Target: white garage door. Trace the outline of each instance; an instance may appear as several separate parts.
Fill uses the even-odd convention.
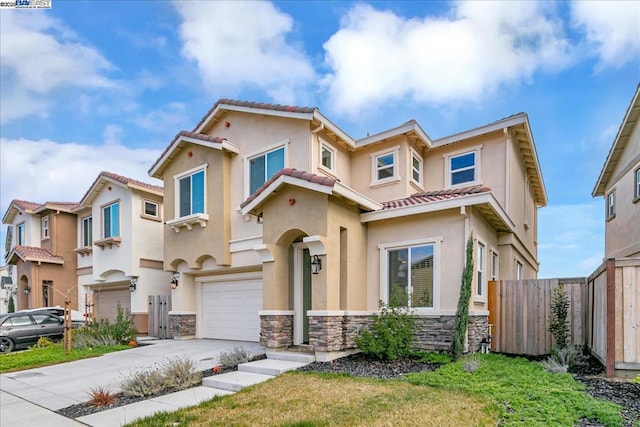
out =
[[[111,322],[115,321],[118,303],[123,307],[121,308],[130,310],[131,304],[131,295],[129,289],[125,288],[126,289],[106,290],[95,291],[96,295],[96,319],[107,319]]]
[[[216,283],[203,283],[202,313],[203,323],[203,337],[208,338],[250,341],[259,342],[260,322],[258,311],[262,309],[262,280],[250,280],[248,281],[240,281]]]

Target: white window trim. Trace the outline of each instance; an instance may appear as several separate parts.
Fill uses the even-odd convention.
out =
[[[606,196],[606,220],[608,221],[614,218],[615,218],[616,214],[616,200],[615,189],[612,189]]]
[[[478,145],[480,146],[471,147],[442,155],[445,161],[445,165],[444,169],[445,173],[444,180],[445,184],[445,188],[460,188],[475,185],[482,184],[481,175],[481,151],[484,145]],[[475,168],[474,181],[471,181],[453,185],[451,183],[451,158],[457,157],[475,152]]]
[[[634,174],[634,194],[633,203],[640,201],[640,167],[635,169]]]
[[[174,175],[174,220],[172,221],[177,221],[181,218],[180,215],[180,186],[179,181],[183,178],[194,174],[201,171],[204,171],[204,209],[206,214],[207,206],[207,175],[208,163],[205,163],[183,172],[178,174]],[[194,215],[192,214],[183,218],[189,217]]]
[[[319,149],[319,156],[318,169],[322,171],[327,172],[334,177],[337,169],[336,167],[337,153],[336,149],[329,144],[323,140],[320,140]],[[331,163],[332,167],[330,169],[322,164],[322,154],[324,148],[331,153]]]
[[[434,271],[433,276],[434,280],[433,287],[433,307],[429,308],[424,307],[411,309],[413,313],[417,315],[426,314],[430,314],[439,309],[440,265],[441,244],[443,240],[443,236],[435,236],[422,239],[394,242],[386,243],[378,245],[380,261],[380,298],[383,302],[388,303],[388,267],[387,263],[389,250],[429,244],[434,246]]]
[[[409,172],[411,182],[417,185],[421,190],[423,187],[423,180],[424,160],[422,156],[418,154],[417,150],[411,149],[409,159],[409,168],[410,174]],[[415,180],[413,176],[414,169],[413,165],[413,161],[414,157],[419,161],[419,180]]]
[[[500,260],[499,253],[492,247],[490,251],[490,276],[492,281],[496,281],[499,280],[499,264]],[[494,266],[493,264],[494,256],[496,261],[495,266],[495,272],[494,270]]]
[[[284,168],[287,168],[289,164],[289,151],[288,147],[291,141],[289,138],[281,141],[248,153],[243,156],[244,180],[244,199],[247,199],[251,195],[250,190],[250,161],[254,158],[276,150],[280,148],[284,148]]]
[[[485,242],[477,238],[476,243],[475,270],[474,281],[474,301],[482,302],[486,302],[487,298],[487,267],[487,246]],[[478,292],[478,273],[482,273],[482,292],[480,295]],[[483,257],[482,264],[480,261],[480,245],[483,249]]]
[[[395,146],[393,147],[378,151],[370,154],[371,162],[371,176],[370,187],[373,187],[390,183],[395,182],[400,180],[399,169],[399,158],[400,146]],[[393,170],[394,172],[392,176],[382,179],[378,179],[377,157],[393,154]]]
[[[87,220],[91,219],[91,231],[92,237],[93,235],[93,226],[92,215],[89,215],[80,219],[80,243],[79,247],[91,247],[93,244],[93,237],[91,239],[91,243],[90,241],[88,245],[84,245],[85,241],[84,222]]]
[[[42,240],[46,240],[50,238],[49,220],[49,216],[44,216],[46,217],[41,218],[41,226]]]
[[[515,272],[516,280],[521,280],[523,279],[524,267],[523,263],[522,263],[517,259],[515,260],[516,266],[516,270]]]
[[[161,220],[160,213],[160,203],[156,201],[147,199],[143,199],[142,202],[142,209],[141,218],[149,219],[159,221]],[[156,215],[151,215],[146,213],[146,205],[147,203],[156,205]],[[205,173],[205,177],[206,179],[206,175]]]
[[[122,233],[121,232],[122,228],[121,215],[121,199],[116,199],[101,205],[100,208],[100,234],[99,232],[100,237],[100,241],[105,240],[116,238],[120,238]],[[110,236],[108,237],[104,236],[104,224],[105,220],[104,216],[105,214],[104,209],[111,206],[116,205],[114,204],[119,204],[118,211],[118,236]],[[94,245],[96,242],[94,239]]]

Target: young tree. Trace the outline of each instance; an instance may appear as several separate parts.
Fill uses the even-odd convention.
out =
[[[470,236],[467,243],[466,252],[466,261],[462,276],[462,280],[459,299],[457,307],[454,330],[452,336],[451,354],[454,360],[459,359],[463,354],[468,324],[469,310],[469,305],[471,297],[473,273],[473,238]]]

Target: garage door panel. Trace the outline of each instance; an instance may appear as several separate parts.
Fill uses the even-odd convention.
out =
[[[131,297],[129,289],[125,288],[126,289],[106,290],[101,290],[96,292],[96,317],[98,320],[103,319],[108,319],[112,322],[116,320],[117,308],[118,303],[123,307],[121,308],[130,310],[131,304]]]
[[[262,306],[262,283],[259,279],[254,281],[237,282],[207,283],[203,284],[203,337],[208,338],[251,341],[259,341],[260,320],[258,313]]]

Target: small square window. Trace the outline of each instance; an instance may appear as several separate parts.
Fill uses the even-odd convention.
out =
[[[158,205],[156,202],[146,201],[145,199],[144,204],[144,215],[147,216],[157,218],[158,216]]]
[[[333,150],[322,143],[321,148],[321,165],[328,170],[333,171],[334,169],[334,159],[335,155]]]
[[[607,201],[606,210],[606,219],[609,220],[615,217],[615,191],[611,191],[607,196],[606,201]]]

